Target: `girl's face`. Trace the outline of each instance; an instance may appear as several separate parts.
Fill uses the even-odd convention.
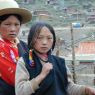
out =
[[[10,41],[14,40],[17,36],[20,30],[20,21],[14,16],[9,16],[6,20],[2,21],[0,25],[0,33],[1,37]]]
[[[49,29],[47,27],[43,27],[40,32],[38,36],[36,37],[38,38],[34,38],[35,40],[34,48],[39,52],[43,54],[47,53],[52,47],[53,43],[53,36]]]

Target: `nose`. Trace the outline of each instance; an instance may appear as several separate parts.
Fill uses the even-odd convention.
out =
[[[10,27],[11,31],[17,30],[16,29],[15,25],[11,25]]]
[[[45,38],[42,40],[43,44],[47,44],[48,41],[47,38]]]

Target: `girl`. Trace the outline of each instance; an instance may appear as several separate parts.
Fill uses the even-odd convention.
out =
[[[71,79],[71,74],[69,70],[66,66],[65,64],[65,60],[62,58],[55,56],[51,54],[55,46],[56,38],[54,30],[49,24],[39,22],[35,24],[31,27],[28,37],[28,46],[30,51],[24,55],[24,56],[19,59],[16,70],[16,86],[15,84],[16,90],[16,95],[95,95],[95,89],[90,87],[79,85],[74,84]]]

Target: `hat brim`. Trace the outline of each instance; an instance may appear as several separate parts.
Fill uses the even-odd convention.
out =
[[[32,17],[32,13],[28,10],[23,8],[7,8],[5,9],[1,9],[0,12],[0,16],[7,14],[17,14],[21,16],[22,18],[22,22],[20,23],[24,24],[30,21],[31,21]]]

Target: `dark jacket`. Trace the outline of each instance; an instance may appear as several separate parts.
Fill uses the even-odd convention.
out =
[[[49,56],[49,63],[50,61],[53,65],[53,70],[51,70],[49,74],[47,76],[42,82],[40,85],[39,89],[33,94],[31,95],[67,95],[67,92],[66,91],[68,82],[67,79],[67,74],[66,70],[65,61],[64,59],[56,56],[50,55]],[[28,69],[30,76],[30,80],[35,77],[41,72],[42,66],[38,57],[35,53],[34,51],[33,54],[34,66],[32,67],[29,65],[29,61],[28,54],[25,54],[24,56],[24,60],[26,64],[26,68]]]

